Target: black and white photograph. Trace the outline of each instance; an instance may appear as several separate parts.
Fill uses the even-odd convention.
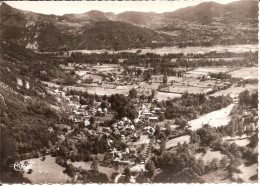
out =
[[[26,183],[31,184],[85,184],[96,183],[123,184],[130,183],[134,184],[199,183],[258,183],[258,60],[259,2],[255,0],[171,0],[167,1],[0,1],[0,155],[0,184]]]

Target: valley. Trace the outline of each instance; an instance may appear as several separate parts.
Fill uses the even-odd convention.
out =
[[[258,35],[257,1],[239,1],[226,4],[207,2],[177,10],[173,12],[155,13],[136,12],[108,13],[93,10],[82,14],[48,15],[25,11],[14,8],[3,2],[0,8],[0,61],[1,147],[1,183],[30,183],[34,184],[53,183],[64,184],[111,183],[258,183]],[[22,170],[16,171],[13,166],[17,162]]]

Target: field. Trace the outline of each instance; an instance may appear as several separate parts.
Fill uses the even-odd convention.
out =
[[[247,52],[251,51],[253,52],[258,50],[258,45],[251,44],[253,45],[230,45],[228,46],[218,45],[210,47],[193,47],[179,48],[175,46],[171,47],[165,47],[157,48],[153,49],[149,48],[142,49],[140,54],[151,53],[155,53],[161,55],[167,54],[170,53],[185,53],[183,54],[192,53],[207,53],[213,51],[215,51],[219,53],[222,52],[228,52],[226,51],[238,53],[243,52]],[[69,51],[72,52],[91,53],[106,53],[104,52],[113,53],[128,52],[135,53],[135,52],[140,49],[131,49],[127,50],[112,51],[104,50],[79,50]]]
[[[230,120],[230,118],[229,114],[234,105],[235,104],[230,104],[230,105],[225,108],[224,108],[220,110],[214,111],[204,115],[194,120],[189,121],[189,125],[192,127],[189,129],[194,130],[196,130],[202,127],[204,125],[201,123],[206,122],[208,122],[210,126],[217,127],[228,124]]]
[[[93,84],[92,85],[92,86],[85,84],[83,85],[85,86],[78,86],[80,87],[74,86],[66,86],[65,88],[70,90],[71,89],[77,90],[80,91],[86,91],[91,94],[104,95],[121,94],[128,95],[129,91],[130,90],[134,87],[133,85],[121,86],[112,85],[108,84],[105,84],[101,86]]]
[[[258,89],[258,84],[246,84],[245,87],[241,86],[240,87],[232,86],[229,88],[228,89],[219,91],[211,95],[212,96],[219,96],[223,95],[225,96],[229,94],[232,97],[237,97],[239,94],[240,93],[244,91],[244,90],[248,90],[250,91]]]
[[[232,182],[228,179],[227,175],[228,177],[228,171],[224,170],[222,170],[218,169],[218,170],[208,173],[202,176],[202,178],[205,182],[206,183],[230,183]]]
[[[222,72],[225,73],[230,71],[233,69],[226,67],[201,67],[197,68],[193,70],[187,72],[187,74],[192,75],[195,77],[197,76],[208,75],[210,73],[218,73]]]
[[[182,144],[186,141],[188,144],[190,140],[190,136],[189,135],[185,135],[185,136],[178,137],[170,140],[166,143],[166,149],[169,149],[178,145],[178,143]]]
[[[185,92],[197,94],[202,93],[206,93],[212,90],[211,88],[196,87],[192,86],[180,85],[173,85],[175,86],[170,86],[168,89],[168,91],[174,93],[179,94],[177,93],[181,94]]]
[[[82,77],[80,78],[83,80],[87,79],[92,78],[94,82],[97,81],[101,82],[102,80],[102,76],[93,74],[90,74],[89,71],[82,70],[80,71],[75,71],[76,74]]]
[[[46,155],[46,159],[43,161],[41,161],[41,158],[38,158],[30,159],[22,161],[22,163],[25,161],[32,162],[32,170],[33,170],[32,174],[24,173],[24,177],[28,178],[33,184],[38,184],[45,183],[47,179],[48,181],[48,183],[65,183],[69,180],[71,179],[68,175],[63,173],[63,171],[66,169],[56,164],[55,159],[55,157],[47,156]]]
[[[241,68],[237,70],[233,71],[229,73],[232,77],[238,78],[249,79],[257,79],[258,77],[258,67],[244,67],[242,68]]]
[[[250,166],[246,166],[243,164],[239,166],[239,168],[241,171],[242,172],[236,175],[241,178],[246,182],[251,182],[252,184],[253,180],[252,182],[249,178],[257,174],[258,174],[258,165],[256,164],[254,164]]]
[[[177,98],[175,97],[180,98],[181,96],[181,94],[172,93],[162,92],[156,92],[155,96],[155,100],[156,99],[159,101],[170,99]]]
[[[104,173],[108,176],[109,180],[110,178],[112,173],[117,172],[115,169],[107,167],[99,166],[98,167],[99,172]],[[91,170],[91,166],[92,162],[72,162],[72,165],[76,167],[82,167],[82,169],[89,170]]]
[[[224,137],[224,140],[231,143],[235,142],[238,146],[247,146],[245,145],[249,144],[250,140],[249,137],[244,134],[245,135],[240,136],[242,137],[236,136],[232,138],[230,136]]]
[[[220,153],[222,152],[218,151],[213,151],[209,150],[205,153],[207,154],[200,153],[196,154],[196,157],[197,159],[201,157],[206,164],[208,164],[215,158],[219,160],[220,161],[223,157],[224,155]]]

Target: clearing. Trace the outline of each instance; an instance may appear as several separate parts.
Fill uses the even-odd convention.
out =
[[[183,135],[185,136],[181,136],[170,140],[166,143],[166,149],[169,149],[178,145],[178,143],[182,144],[186,141],[188,144],[190,141],[190,136],[188,135]]]
[[[258,67],[244,67],[242,68],[241,68],[237,70],[233,71],[229,73],[232,77],[238,78],[249,79],[257,79],[258,77]]]
[[[42,184],[46,182],[47,179],[48,181],[48,183],[65,183],[69,180],[71,180],[71,178],[66,174],[62,172],[66,169],[63,167],[62,167],[56,163],[55,158],[48,155],[44,161],[40,160],[43,158],[35,158],[21,161],[21,163],[25,163],[23,162],[27,161],[32,163],[32,168],[33,172],[30,174],[27,173],[27,170],[23,175],[24,177],[28,179],[33,183],[31,184]]]
[[[219,151],[215,151],[209,150],[205,153],[207,154],[200,153],[196,154],[196,158],[199,159],[201,157],[205,163],[205,164],[209,164],[214,158],[218,159],[219,161],[226,155],[221,154],[221,152]]]
[[[209,125],[213,127],[218,127],[223,125],[227,125],[229,122],[231,118],[230,118],[229,114],[234,105],[235,104],[231,104],[225,108],[215,111],[211,112],[200,117],[196,119],[192,120],[188,122],[191,127],[189,128],[192,130],[196,130],[202,127],[203,127],[203,122],[208,122]]]
[[[247,90],[250,92],[254,90],[258,89],[258,84],[246,84],[244,87],[242,86],[239,87],[235,86],[234,85],[229,88],[228,89],[219,91],[211,95],[212,96],[220,96],[224,95],[225,96],[229,95],[234,98],[234,97],[238,97],[239,94],[244,91]]]
[[[231,143],[235,142],[238,146],[245,146],[249,144],[250,142],[250,137],[249,137],[244,134],[245,135],[240,136],[242,137],[236,136],[232,138],[229,136],[223,138],[224,140]]]
[[[256,181],[251,181],[249,178],[257,174],[258,174],[257,169],[258,169],[258,165],[256,164],[254,164],[250,166],[246,166],[243,164],[239,166],[239,168],[241,171],[242,172],[236,175],[241,178],[246,182],[250,182],[251,183]]]

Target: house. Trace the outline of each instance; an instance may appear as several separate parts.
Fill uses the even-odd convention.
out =
[[[154,116],[155,117],[149,117],[148,120],[150,122],[158,122],[158,117]]]
[[[86,128],[89,124],[90,126],[90,121],[88,120],[84,120],[84,125]]]

